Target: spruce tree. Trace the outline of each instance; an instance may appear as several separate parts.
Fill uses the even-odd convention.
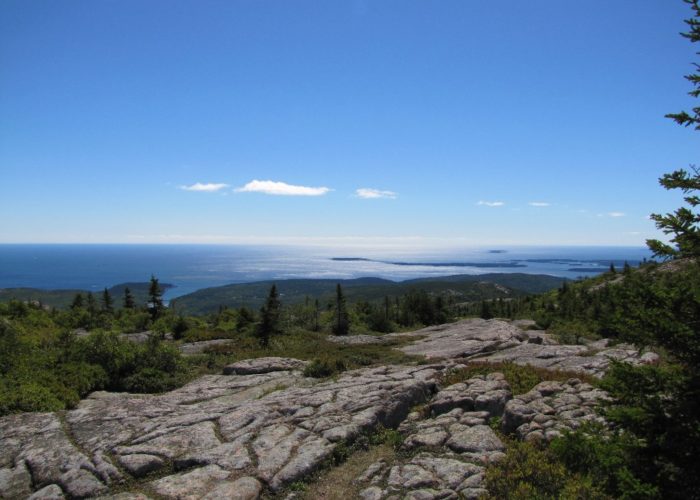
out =
[[[314,331],[319,331],[320,328],[319,324],[320,314],[320,307],[319,300],[316,298],[314,301]]]
[[[102,295],[102,311],[109,313],[113,313],[113,300],[109,291],[105,286]]]
[[[655,239],[646,241],[655,256],[665,259],[688,259],[684,264],[671,271],[661,273],[629,272],[621,286],[613,288],[615,301],[601,300],[603,305],[610,304],[607,316],[603,314],[600,323],[614,334],[618,333],[641,347],[651,346],[662,351],[665,361],[658,366],[635,366],[614,361],[601,386],[612,396],[605,409],[605,417],[621,431],[637,440],[631,469],[640,480],[651,484],[655,490],[654,498],[675,499],[698,498],[698,481],[700,466],[697,456],[700,445],[700,328],[700,245],[699,214],[692,212],[700,203],[700,198],[695,194],[700,188],[700,171],[692,165],[690,172],[682,169],[663,176],[659,182],[665,189],[680,189],[688,206],[679,208],[672,213],[651,215],[658,229],[670,237],[670,244]],[[685,0],[691,7],[695,17],[686,21],[690,29],[684,36],[692,42],[700,42],[700,0]],[[680,124],[700,130],[700,107],[695,107],[692,111],[666,115]],[[697,98],[700,94],[700,72],[686,77],[696,88],[689,94]],[[628,497],[642,498],[641,494]]]
[[[87,305],[86,307],[91,319],[95,317],[97,313],[98,308],[97,307],[97,303],[93,294],[88,292],[87,295]]]
[[[667,235],[671,235],[670,245],[655,239],[647,240],[647,244],[655,256],[665,259],[673,258],[700,257],[700,214],[692,212],[700,203],[700,198],[696,193],[700,188],[700,169],[691,164],[690,170],[680,169],[665,175],[658,180],[665,189],[680,189],[685,195],[684,199],[688,206],[679,208],[672,213],[663,214],[651,214],[650,218],[655,221],[657,228]],[[683,0],[690,5],[693,12],[693,17],[685,21],[689,28],[687,32],[681,34],[692,43],[700,42],[700,0]],[[693,126],[696,130],[700,130],[700,106],[694,106],[690,112],[683,111],[666,115],[684,127]],[[688,94],[695,99],[700,96],[700,64],[694,63],[695,72],[685,76],[693,88]]]
[[[74,297],[70,307],[72,309],[70,310],[75,310],[80,309],[84,307],[84,301],[83,296],[81,293],[77,293]]]
[[[256,328],[255,333],[262,347],[269,347],[270,338],[275,335],[281,332],[279,326],[281,311],[281,305],[275,283],[273,284],[265,303],[260,311],[260,321]]]
[[[129,288],[125,286],[123,302],[123,307],[126,309],[134,309],[136,304],[135,305],[135,300]]]
[[[236,327],[237,331],[242,331],[246,328],[251,324],[255,322],[255,316],[253,311],[243,305],[237,312]]]
[[[150,280],[149,293],[148,291],[149,297],[148,307],[152,317],[154,320],[158,318],[162,312],[164,307],[162,299],[162,295],[163,293],[157,278],[153,274]]]
[[[346,335],[349,333],[350,325],[349,315],[347,310],[346,303],[342,290],[341,285],[338,283],[336,287],[336,295],[335,314],[334,323],[332,329],[334,335]]]

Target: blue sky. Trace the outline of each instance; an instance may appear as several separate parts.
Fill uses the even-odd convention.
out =
[[[676,126],[664,114],[692,107],[684,75],[691,71],[697,48],[678,35],[691,11],[681,0],[563,2],[551,0],[525,2],[443,1],[75,1],[3,0],[0,9],[0,242],[100,242],[396,244],[423,246],[495,244],[585,244],[642,245],[647,237],[659,236],[647,214],[672,210],[681,204],[679,193],[665,192],[656,182],[661,173],[699,163],[698,132]]]

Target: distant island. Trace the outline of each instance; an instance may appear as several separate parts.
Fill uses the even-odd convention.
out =
[[[352,262],[374,262],[399,266],[416,266],[439,267],[465,267],[488,268],[520,268],[527,267],[527,265],[515,261],[509,262],[415,262],[393,261],[387,261],[356,257],[332,257],[331,261]],[[491,251],[495,253],[500,253],[506,251]]]
[[[374,260],[366,258],[350,257],[334,257],[330,259],[334,261],[349,262],[357,261],[360,262],[370,262]]]

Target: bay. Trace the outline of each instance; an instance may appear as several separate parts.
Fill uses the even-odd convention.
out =
[[[620,269],[626,260],[633,266],[652,255],[645,247],[620,247],[528,246],[415,249],[411,248],[339,248],[317,247],[225,245],[17,244],[1,244],[0,249],[0,288],[27,287],[45,289],[82,289],[96,291],[124,282],[145,282],[154,274],[161,282],[175,285],[164,295],[167,300],[204,288],[234,283],[297,278],[311,278],[346,279],[364,277],[378,277],[398,281],[415,278],[464,274],[480,274],[496,272],[546,274],[574,279],[581,276],[591,276],[606,271],[611,262]]]

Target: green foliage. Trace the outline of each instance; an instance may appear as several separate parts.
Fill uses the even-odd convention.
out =
[[[367,437],[370,444],[374,446],[383,444],[387,444],[396,450],[398,450],[402,445],[404,441],[404,437],[400,432],[395,429],[387,428],[380,424],[375,431]]]
[[[40,411],[57,411],[65,408],[66,401],[61,399],[59,394],[54,391],[51,386],[47,386],[40,381],[28,380],[10,380],[4,379],[0,381],[0,415],[17,412]]]
[[[273,284],[268,295],[265,305],[261,308],[260,315],[260,321],[256,327],[256,334],[261,346],[266,347],[269,345],[271,336],[281,333],[280,326],[281,304],[277,291],[276,285]]]
[[[335,374],[346,370],[346,363],[341,359],[337,359],[333,360],[329,359],[314,359],[303,371],[304,376],[318,378],[325,378]]]
[[[624,431],[611,431],[599,424],[588,424],[573,432],[568,433],[552,441],[549,450],[552,457],[564,465],[569,472],[588,478],[588,482],[596,485],[599,489],[612,497],[628,499],[658,498],[658,489],[653,486],[638,479],[639,471],[632,471],[637,453],[642,449],[642,443]]]
[[[700,4],[698,0],[683,0],[690,5],[693,12],[693,17],[685,21],[689,28],[687,32],[682,35],[693,43],[700,42]],[[684,111],[677,113],[666,115],[683,126],[694,126],[695,130],[700,130],[700,106],[695,106],[690,113]],[[697,70],[695,73],[690,74],[685,77],[695,87],[688,94],[695,98],[700,97],[700,75]],[[700,65],[694,64],[695,69],[700,70]]]
[[[586,499],[603,499],[610,498],[605,493],[598,489],[590,478],[570,474],[564,465],[548,452],[540,449],[533,443],[512,441],[509,445],[505,458],[501,461],[488,467],[485,476],[485,485],[488,491],[484,499],[513,500]]]
[[[334,319],[332,330],[334,335],[348,335],[350,328],[350,319],[347,310],[346,302],[342,290],[341,285],[338,283],[336,287],[336,295]]]
[[[467,367],[445,372],[440,381],[442,386],[447,386],[462,382],[479,375],[485,375],[495,372],[501,372],[510,386],[514,395],[527,393],[539,383],[547,380],[566,381],[572,378],[576,378],[591,383],[597,383],[595,379],[578,373],[548,370],[527,365],[520,365],[510,362],[495,363],[471,362]]]
[[[150,279],[148,294],[148,309],[153,320],[156,320],[161,314],[163,312],[164,306],[162,299],[163,291],[157,278],[152,275]]]
[[[131,292],[130,288],[129,287],[125,287],[124,289],[123,306],[126,309],[134,309],[136,305],[134,297]]]
[[[181,339],[185,333],[189,329],[189,325],[187,321],[183,316],[179,316],[172,326],[172,330],[173,338],[177,340]]]
[[[114,304],[112,297],[108,289],[105,287],[102,294],[102,310],[107,313],[112,314],[114,310],[113,304]]]
[[[672,235],[670,240],[673,245],[669,245],[658,240],[647,240],[648,245],[655,255],[664,258],[673,258],[696,257],[700,256],[700,229],[697,225],[700,221],[700,214],[692,212],[700,203],[700,198],[694,193],[700,189],[700,170],[691,165],[692,174],[682,169],[664,175],[659,181],[662,186],[667,189],[679,189],[686,195],[684,199],[690,208],[684,207],[679,208],[672,213],[663,214],[651,214],[650,218],[655,221],[657,228],[668,235]]]
[[[332,452],[332,459],[333,465],[337,466],[345,462],[348,458],[352,452],[351,450],[345,442],[341,441],[342,442],[337,443],[335,447]]]
[[[22,411],[50,411],[73,407],[86,394],[97,389],[126,390],[137,392],[160,392],[181,385],[187,375],[186,367],[174,346],[162,344],[155,336],[149,343],[139,345],[120,338],[115,332],[96,331],[87,336],[78,338],[56,322],[71,322],[71,318],[51,313],[38,306],[26,306],[18,308],[9,304],[0,307],[0,414]],[[71,311],[70,316],[89,314],[85,309]]]
[[[533,275],[521,273],[495,273],[483,275],[462,275],[412,280],[397,282],[376,278],[364,278],[348,280],[296,279],[284,280],[276,283],[269,281],[236,284],[202,289],[192,293],[172,300],[170,305],[180,312],[188,314],[205,314],[216,313],[222,304],[230,308],[249,307],[257,309],[263,305],[270,287],[275,283],[279,293],[283,295],[287,305],[305,304],[308,297],[318,299],[321,308],[334,301],[337,283],[341,284],[344,296],[349,305],[360,301],[381,304],[387,296],[392,298],[404,296],[412,290],[422,290],[432,297],[442,296],[448,305],[504,297],[522,297],[530,293],[541,293],[560,286],[564,279],[545,275]]]
[[[593,331],[590,324],[580,320],[569,320],[567,321],[556,321],[548,329],[548,333],[553,334],[560,343],[565,344],[570,344],[574,345],[578,344],[582,344],[584,340],[594,340],[601,337]]]

